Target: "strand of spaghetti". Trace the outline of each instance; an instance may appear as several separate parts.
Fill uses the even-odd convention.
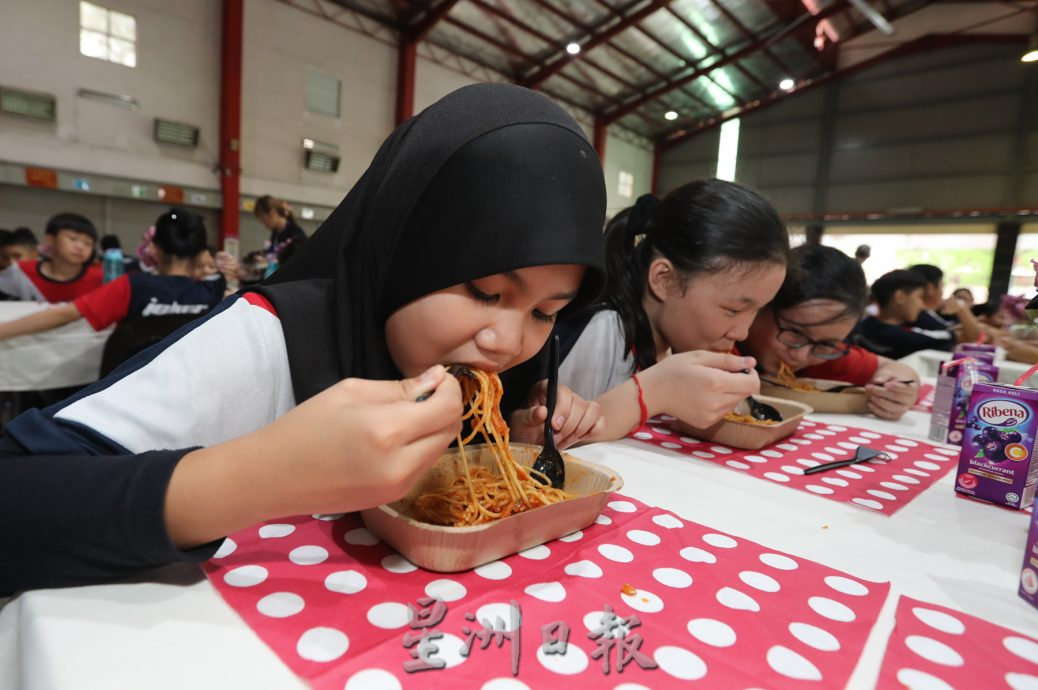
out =
[[[496,513],[485,508],[477,496],[472,480],[467,459],[465,455],[464,447],[460,442],[459,437],[459,452],[465,471],[465,479],[471,499],[471,507],[475,507],[475,512],[489,518],[495,519],[501,517],[500,513]],[[465,513],[470,512],[466,509]]]

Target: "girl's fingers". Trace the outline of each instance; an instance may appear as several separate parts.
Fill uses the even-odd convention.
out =
[[[346,396],[349,403],[356,404],[370,404],[389,403],[401,401],[414,401],[423,396],[433,394],[442,387],[457,389],[460,397],[460,387],[455,378],[448,375],[442,365],[436,365],[417,377],[396,381],[383,381],[351,378],[341,381],[333,387],[341,394]]]
[[[752,357],[748,357],[726,353],[720,353],[705,351],[696,352],[698,364],[730,372],[742,372],[746,370],[752,372],[756,364],[756,360]]]
[[[389,422],[398,421],[403,444],[408,443],[431,434],[449,432],[452,436],[457,434],[461,428],[462,405],[460,389],[456,381],[444,379],[431,397],[419,403],[412,399],[400,400],[382,405],[377,414]]]
[[[569,432],[572,428],[573,421],[571,418],[575,411],[575,396],[566,386],[559,386],[557,396],[552,427],[556,432]]]
[[[579,418],[575,420],[575,424],[573,429],[563,437],[561,442],[559,443],[560,447],[568,447],[578,442],[590,434],[599,423],[604,421],[597,403],[591,402],[580,412]]]

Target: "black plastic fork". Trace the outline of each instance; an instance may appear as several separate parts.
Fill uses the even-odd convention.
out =
[[[551,341],[546,403],[547,415],[544,425],[544,441],[542,450],[532,466],[533,470],[544,475],[552,487],[562,489],[565,483],[565,464],[561,454],[555,445],[552,424],[557,396],[559,357],[559,338],[556,334]],[[533,474],[535,478],[544,483],[537,474]]]

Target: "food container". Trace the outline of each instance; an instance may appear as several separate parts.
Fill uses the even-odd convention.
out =
[[[493,522],[468,527],[455,527],[431,524],[414,519],[411,512],[413,502],[419,495],[442,487],[452,480],[459,465],[457,449],[451,449],[438,460],[407,496],[395,502],[362,511],[361,516],[368,530],[390,545],[415,565],[435,572],[455,572],[470,569],[585,528],[596,520],[611,494],[623,486],[623,480],[608,467],[578,459],[563,452],[566,467],[566,492],[576,494],[574,498],[512,515]],[[469,445],[464,450],[470,465],[480,464],[496,472],[493,454],[486,445]],[[540,446],[511,443],[512,455],[519,465],[531,467],[541,450]]]
[[[797,383],[809,383],[819,390],[804,392],[762,381],[761,392],[766,395],[799,402],[809,406],[814,411],[822,413],[864,414],[868,412],[867,397],[863,387],[846,388],[839,392],[826,392],[829,388],[851,385],[847,382],[806,378],[796,378]]]
[[[695,428],[678,421],[673,422],[681,433],[701,440],[710,441],[726,446],[743,449],[760,449],[795,433],[802,418],[813,410],[810,406],[799,402],[772,397],[758,395],[753,397],[760,402],[769,404],[778,410],[784,421],[773,424],[767,424],[733,421],[726,418],[706,429]]]

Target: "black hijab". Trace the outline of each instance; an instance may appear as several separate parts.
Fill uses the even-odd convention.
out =
[[[394,310],[423,295],[478,278],[524,267],[551,264],[575,264],[588,266],[579,294],[566,312],[588,303],[599,293],[604,280],[602,229],[605,209],[604,181],[600,161],[574,120],[546,97],[514,85],[479,84],[456,90],[403,124],[387,138],[364,174],[342,202],[300,250],[256,290],[271,300],[282,322],[297,404],[347,377],[389,380],[400,377],[385,344],[385,321]],[[502,404],[507,413],[542,373],[540,356],[502,376],[511,404]]]

